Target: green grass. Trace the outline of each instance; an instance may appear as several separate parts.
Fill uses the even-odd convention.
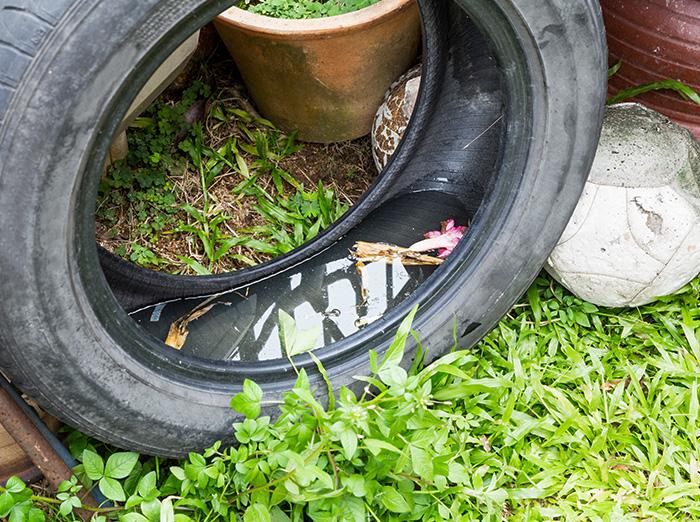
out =
[[[224,97],[226,93],[213,96],[210,88],[200,81],[196,81],[175,100],[157,99],[128,130],[129,153],[125,159],[110,166],[102,180],[97,208],[97,220],[106,231],[102,243],[118,255],[142,266],[171,272],[203,275],[243,268],[285,253],[312,239],[349,210],[332,189],[319,182],[309,190],[294,176],[281,167],[281,162],[301,151],[302,146],[296,143],[294,135],[285,135],[266,120],[249,114]],[[196,121],[187,121],[187,116],[198,102],[202,107],[208,99],[208,110]],[[241,217],[254,222],[252,226],[240,226]],[[239,209],[239,222],[231,215]]]
[[[398,366],[410,323],[406,321],[385,361],[373,361],[375,391],[358,398],[345,390],[325,409],[311,397],[303,373],[296,388],[286,396],[279,421],[257,418],[262,392],[251,382],[232,404],[250,418],[234,426],[240,447],[228,450],[216,445],[202,455],[194,455],[171,470],[155,459],[143,459],[121,484],[132,505],[127,521],[160,520],[135,516],[158,507],[162,513],[177,513],[175,520],[233,520],[256,521],[311,520],[509,520],[513,521],[568,520],[614,521],[633,520],[700,520],[700,443],[698,382],[700,378],[700,280],[651,305],[629,310],[603,310],[575,298],[544,275],[535,282],[527,294],[483,341],[470,350],[457,350],[423,369],[419,363],[408,374]],[[157,470],[157,494],[143,486],[148,501],[138,500],[138,482]],[[80,455],[88,442],[76,434],[72,449]]]
[[[679,81],[671,79],[667,79],[661,81],[648,83],[622,90],[608,99],[607,104],[610,105],[622,102],[646,93],[665,90],[666,91],[672,91],[679,95],[682,99],[693,102],[700,105],[700,95],[691,88],[683,83]]]
[[[700,105],[700,95],[690,87],[682,82],[674,79],[667,79],[659,81],[652,82],[634,86],[621,90],[614,95],[608,98],[607,105],[610,105],[623,102],[649,92],[664,91],[669,91],[674,92],[682,99],[693,102]],[[623,62],[619,61],[608,69],[608,78],[611,78],[617,74],[623,66]]]

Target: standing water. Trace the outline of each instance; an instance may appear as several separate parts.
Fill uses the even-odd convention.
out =
[[[140,326],[159,339],[164,340],[172,323],[204,304],[213,306],[209,311],[189,324],[189,334],[181,353],[206,359],[251,362],[286,357],[280,342],[278,312],[282,310],[294,318],[299,330],[316,329],[321,332],[316,342],[317,349],[347,337],[368,326],[410,296],[435,270],[435,266],[405,266],[398,261],[368,263],[359,273],[349,251],[356,241],[384,242],[406,247],[421,239],[426,231],[440,228],[440,221],[452,217],[459,223],[466,223],[468,217],[462,203],[454,197],[436,192],[421,192],[403,196],[384,204],[362,223],[330,248],[298,265],[246,286],[213,296],[183,299],[156,304],[130,314]]]

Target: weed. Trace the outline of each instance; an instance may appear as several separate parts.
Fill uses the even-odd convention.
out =
[[[245,264],[251,266],[255,264],[253,260],[241,254],[230,254],[229,251],[234,247],[240,246],[253,249],[265,253],[275,254],[276,250],[271,246],[249,237],[232,237],[221,232],[220,225],[228,219],[226,215],[221,213],[213,215],[204,213],[189,205],[183,205],[183,209],[195,220],[196,225],[181,225],[174,231],[190,233],[199,239],[209,262],[209,267],[205,268],[197,261],[184,256],[180,259],[189,266],[199,275],[207,275],[211,273],[211,267],[223,257],[228,256]]]
[[[131,245],[131,252],[129,255],[129,259],[133,262],[142,266],[151,266],[156,267],[163,263],[163,260],[159,258],[150,250],[135,243]]]
[[[620,91],[614,95],[608,98],[607,103],[609,105],[622,102],[646,93],[665,90],[674,92],[683,99],[700,105],[700,94],[687,85],[675,79],[666,79],[660,81],[652,82],[634,86]],[[623,62],[621,60],[608,69],[608,79],[614,76],[622,69]]]
[[[292,157],[303,148],[295,142],[294,134],[284,135],[266,120],[218,100],[211,101],[203,121],[188,121],[188,113],[210,95],[210,88],[201,83],[196,83],[175,103],[158,100],[129,132],[129,155],[125,160],[113,164],[102,182],[97,218],[106,229],[102,236],[121,242],[113,251],[142,266],[203,275],[227,269],[251,266],[271,257],[285,253],[312,239],[347,210],[347,205],[340,203],[334,190],[319,184],[316,190],[307,192],[299,181],[280,165],[286,159]],[[186,238],[187,249],[160,251],[158,244],[171,243],[176,238]],[[238,227],[232,213],[252,223]],[[228,194],[221,191],[224,185],[231,187]],[[120,231],[129,235],[122,239]]]
[[[325,189],[320,181],[315,192],[306,192],[301,185],[291,197],[278,196],[274,198],[260,189],[256,193],[258,202],[254,207],[255,211],[265,220],[266,224],[243,230],[263,239],[266,243],[272,245],[276,254],[284,254],[304,244],[341,217],[348,210],[347,206],[336,199],[333,189]]]
[[[244,0],[240,6],[255,13],[278,18],[298,19],[315,18],[331,16],[352,12],[370,6],[379,0]]]
[[[133,223],[136,234],[147,242],[154,242],[160,233],[174,225],[179,210],[177,206],[177,194],[170,178],[184,171],[188,165],[178,153],[175,143],[177,136],[189,130],[183,115],[199,96],[208,96],[209,89],[198,81],[192,86],[183,92],[181,103],[171,106],[159,99],[146,110],[146,115],[136,120],[128,135],[129,152],[126,158],[111,165],[101,182],[98,198],[97,219],[110,228],[116,227],[120,219],[118,208],[128,202],[129,215],[124,218]],[[153,258],[138,254],[130,256],[131,260],[144,266],[153,266]]]
[[[682,98],[700,105],[700,95],[691,88],[680,81],[669,79],[660,81],[644,84],[622,90],[610,98],[607,102],[609,105],[621,102],[648,92],[652,92],[662,90],[668,90],[673,91]]]
[[[283,395],[276,420],[260,415],[274,407],[258,385],[248,380],[230,404],[247,419],[235,423],[236,448],[225,448],[219,443],[168,468],[155,458],[137,461],[126,478],[116,480],[124,494],[112,483],[105,488],[117,506],[98,509],[97,517],[134,521],[274,520],[355,521],[455,520],[518,521],[569,520],[694,520],[700,517],[700,476],[698,431],[700,395],[700,279],[653,304],[629,310],[604,310],[576,298],[544,275],[483,341],[469,350],[456,350],[425,367],[420,344],[410,371],[402,361],[411,336],[409,316],[382,359],[370,352],[371,376],[360,379],[373,385],[360,394],[341,388],[323,406],[312,393],[308,376],[301,370],[293,390]],[[37,497],[15,478],[0,490],[0,516],[40,521],[39,505],[51,513],[51,520],[72,520],[79,486],[75,479],[61,487],[62,497]],[[134,459],[123,453],[108,466],[111,452],[93,448],[83,435],[69,438],[72,451],[83,463],[75,470],[88,487],[114,475],[114,461],[124,462],[123,475]],[[315,333],[299,331],[289,315],[280,312],[281,334],[289,357],[314,346]]]

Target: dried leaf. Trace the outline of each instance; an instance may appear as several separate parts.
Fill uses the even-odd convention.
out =
[[[217,303],[212,303],[207,305],[198,307],[187,314],[181,317],[172,323],[165,341],[165,344],[175,349],[180,350],[185,344],[189,332],[188,328],[190,323],[208,313]]]
[[[628,472],[632,471],[632,467],[631,469],[629,466],[622,464],[618,464],[611,466],[611,469],[621,471]]]
[[[359,241],[355,243],[351,254],[354,259],[361,262],[372,262],[383,261],[391,264],[395,260],[399,260],[404,266],[415,266],[424,265],[433,266],[442,264],[443,260],[436,257],[425,255],[407,248],[397,246],[383,243],[374,243]]]
[[[186,110],[183,116],[185,128],[178,133],[175,138],[175,142],[178,143],[186,137],[190,127],[196,123],[204,121],[206,116],[206,100],[201,99],[195,102]]]
[[[623,382],[623,379],[616,379],[608,381],[603,383],[602,387],[604,391],[609,392],[615,389],[619,384]],[[631,381],[629,377],[624,380],[624,388],[626,389],[629,385]]]
[[[365,303],[367,301],[369,294],[368,289],[365,284],[366,276],[365,270],[366,266],[364,262],[358,260],[356,263],[356,269],[357,273],[361,280],[361,291],[362,303]]]
[[[624,383],[624,389],[626,390],[632,382],[631,378],[629,377],[623,379],[616,379],[609,381],[604,382],[602,386],[604,391],[609,392],[615,389],[619,384]],[[642,390],[646,391],[646,385],[642,376],[638,382]]]
[[[366,326],[382,318],[382,315],[377,315],[373,316],[369,316],[360,318],[358,318],[354,323],[357,328],[361,328]]]

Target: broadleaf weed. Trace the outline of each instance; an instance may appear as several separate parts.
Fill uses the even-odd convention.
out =
[[[227,125],[241,132],[210,145],[203,125],[199,120],[189,124],[184,120],[188,109],[210,96],[209,87],[197,82],[192,87],[184,91],[179,102],[174,105],[158,101],[136,120],[129,134],[129,154],[126,159],[113,164],[102,181],[97,213],[100,220],[107,228],[106,237],[117,237],[116,229],[124,229],[124,222],[130,223],[128,242],[117,246],[114,252],[144,267],[209,274],[223,263],[249,267],[258,263],[258,257],[280,256],[312,239],[346,211],[347,207],[336,199],[333,190],[320,183],[316,191],[307,192],[299,181],[281,166],[281,162],[301,149],[293,133],[285,135],[266,120],[216,100],[209,107],[210,126]],[[229,225],[231,218],[226,206],[212,204],[211,191],[223,175],[239,180],[233,190],[237,205],[249,205],[260,225],[237,229]],[[186,235],[191,253],[169,252],[166,260],[157,253],[156,247],[163,234]],[[178,202],[181,189],[177,180],[194,171],[200,194],[189,197],[190,203]]]
[[[545,275],[534,283],[530,291],[483,341],[469,350],[457,349],[439,359],[404,370],[413,345],[409,319],[404,323],[391,350],[369,356],[374,374],[357,381],[371,386],[335,389],[335,406],[326,408],[313,393],[334,382],[332,370],[324,378],[300,368],[295,387],[280,397],[267,397],[262,388],[248,381],[231,403],[248,417],[233,425],[238,446],[226,449],[219,443],[166,469],[154,459],[141,459],[129,479],[118,480],[128,500],[97,514],[110,519],[148,520],[152,502],[170,500],[175,521],[234,520],[253,515],[272,520],[432,521],[437,520],[692,520],[700,517],[698,459],[700,294],[700,279],[653,304],[630,310],[604,310],[573,297]],[[72,520],[73,515],[58,513],[66,499],[39,497],[14,480],[0,495],[0,517],[12,510],[46,509],[55,520]],[[143,480],[159,492],[147,501],[138,486]],[[80,454],[87,446],[87,440],[75,436],[71,443]],[[100,467],[92,464],[90,474],[101,477]],[[147,475],[158,468],[160,478],[155,482]],[[78,475],[85,479],[86,463],[84,458]],[[75,480],[64,488],[79,488]],[[289,318],[286,332],[294,331]]]

